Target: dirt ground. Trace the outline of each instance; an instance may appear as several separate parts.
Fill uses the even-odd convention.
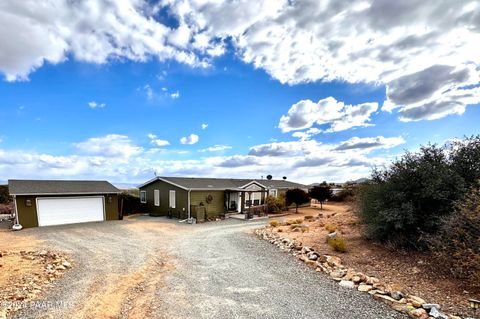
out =
[[[278,226],[274,231],[281,232],[282,236],[300,241],[305,245],[311,246],[321,253],[339,256],[346,266],[371,276],[381,278],[385,282],[407,293],[416,295],[425,299],[429,302],[439,303],[445,311],[462,315],[471,315],[468,305],[468,298],[480,299],[480,290],[467,286],[465,282],[451,278],[448,274],[440,273],[435,264],[429,262],[429,256],[423,253],[401,252],[392,251],[381,245],[367,240],[362,237],[360,225],[350,205],[341,203],[330,203],[323,206],[323,211],[318,204],[305,208],[299,208],[298,214],[293,214],[278,218],[279,222],[299,218],[303,219],[307,216],[313,216],[315,220],[306,220],[302,223],[309,226],[307,232],[293,232],[290,226]],[[336,228],[341,237],[345,239],[347,249],[345,253],[336,252],[325,242],[328,234],[327,228]]]

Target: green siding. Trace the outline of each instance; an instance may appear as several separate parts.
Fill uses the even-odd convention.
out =
[[[212,217],[217,216],[225,212],[224,191],[191,191],[191,206],[200,206],[200,203],[202,203],[206,210],[207,216]],[[209,194],[213,197],[211,203],[207,203],[206,199]],[[197,216],[192,216],[195,217]]]
[[[25,228],[38,227],[38,223],[36,203],[36,198],[47,197],[77,197],[78,196],[73,195],[63,195],[55,196],[49,195],[47,196],[17,196],[16,201],[19,223]],[[104,196],[105,210],[105,216],[106,220],[119,220],[118,198],[118,194],[108,194],[104,195],[98,194],[100,195],[91,195],[94,196]],[[26,206],[26,201],[31,200],[31,206]],[[111,197],[111,201],[109,203],[108,197]],[[79,198],[82,195],[78,195]]]
[[[141,204],[142,210],[147,213],[154,216],[166,216],[169,210],[169,190],[176,190],[176,208],[172,210],[172,215],[177,218],[188,218],[188,192],[183,189],[162,181],[158,180],[141,188],[140,187],[140,191],[146,191],[146,199],[147,203]],[[160,194],[160,206],[154,206],[154,190],[159,190]]]

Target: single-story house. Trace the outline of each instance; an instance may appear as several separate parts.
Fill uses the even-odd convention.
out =
[[[78,223],[119,219],[118,199],[119,189],[106,181],[55,180],[8,180],[9,193],[14,199],[16,218],[15,222],[25,227],[31,227],[66,224]]]
[[[145,211],[156,216],[163,216],[168,215],[183,218],[193,217],[198,218],[200,214],[208,217],[212,217],[231,212],[242,213],[248,207],[264,204],[266,196],[272,196],[276,197],[292,188],[300,188],[308,192],[308,186],[284,180],[205,178],[175,177],[156,177],[151,180],[139,186],[140,196],[140,201]]]

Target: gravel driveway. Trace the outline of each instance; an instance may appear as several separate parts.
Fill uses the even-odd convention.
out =
[[[29,229],[18,233],[18,237],[26,233],[44,241],[46,247],[71,252],[75,268],[65,275],[45,297],[46,301],[56,302],[56,307],[27,309],[17,314],[18,318],[250,318],[407,318],[372,299],[369,295],[339,287],[335,282],[307,267],[301,262],[254,236],[251,230],[263,224],[232,220],[195,225],[186,225],[162,218],[153,218],[142,216],[126,221],[121,221]]]

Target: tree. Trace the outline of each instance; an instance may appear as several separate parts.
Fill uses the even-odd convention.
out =
[[[457,140],[450,143],[450,159],[453,170],[464,179],[466,188],[476,188],[480,187],[480,135],[467,137],[462,140]]]
[[[321,210],[323,210],[323,203],[327,200],[331,198],[333,193],[332,192],[331,187],[325,182],[324,182],[319,185],[312,188],[309,193],[310,197],[319,201],[321,205]]]
[[[438,231],[442,224],[442,220],[453,212],[455,201],[462,199],[465,194],[465,187],[463,178],[453,169],[446,148],[434,145],[422,146],[419,151],[415,153],[408,152],[384,170],[374,170],[370,181],[359,188],[359,216],[366,226],[367,235],[371,238],[388,243],[393,246],[418,249],[423,249],[427,247],[427,238]]]
[[[295,189],[290,189],[286,191],[286,203],[288,207],[292,204],[296,204],[296,208],[295,213],[298,213],[298,206],[302,204],[307,203],[310,199],[308,193],[298,188],[293,188]]]

